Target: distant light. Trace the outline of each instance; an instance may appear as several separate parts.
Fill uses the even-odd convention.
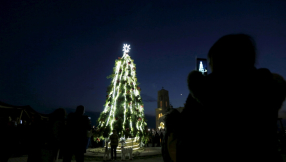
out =
[[[182,95],[182,94],[181,93],[181,95]]]

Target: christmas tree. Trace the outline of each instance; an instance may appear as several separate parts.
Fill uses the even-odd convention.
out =
[[[98,122],[97,132],[96,136],[98,141],[101,139],[108,138],[112,134],[112,130],[117,130],[117,134],[121,137],[126,138],[135,138],[137,142],[147,140],[147,125],[146,120],[144,116],[144,109],[142,100],[140,94],[141,90],[137,81],[136,74],[136,68],[134,62],[128,54],[130,50],[130,45],[124,44],[123,49],[123,56],[115,60],[115,66],[112,75],[106,77],[112,79],[110,86],[107,89],[107,94],[103,112],[100,115]]]
[[[202,61],[200,61],[199,69],[200,73],[201,71],[203,75],[204,73],[208,71],[204,69]]]

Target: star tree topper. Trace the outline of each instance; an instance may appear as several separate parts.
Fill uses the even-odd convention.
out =
[[[130,45],[124,44],[123,49],[124,53],[128,53],[129,52],[131,48],[130,49]]]

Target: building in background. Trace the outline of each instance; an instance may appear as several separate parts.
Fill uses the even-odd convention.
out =
[[[168,91],[163,88],[162,89],[158,91],[157,105],[156,112],[156,129],[160,128],[158,129],[164,129],[164,115],[170,110],[170,106],[169,97]]]
[[[158,91],[157,106],[157,107],[155,111],[156,121],[156,129],[163,129],[165,128],[164,117],[165,119],[165,114],[173,108],[170,103],[169,100],[169,96],[168,91],[163,88],[162,89]],[[174,108],[176,109],[181,113],[184,107],[180,107],[178,108]]]
[[[28,124],[35,121],[33,120],[36,118],[41,120],[42,121],[48,122],[49,120],[49,114],[43,114],[39,113],[32,108],[28,105],[24,106],[17,106],[4,103],[0,101],[0,123],[7,122],[7,121],[10,116],[11,120],[16,122],[16,124]]]

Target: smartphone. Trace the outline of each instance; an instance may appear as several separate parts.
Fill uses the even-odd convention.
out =
[[[196,58],[196,70],[200,71],[203,75],[207,75],[207,59],[201,58]]]
[[[22,120],[20,120],[20,124],[22,124]]]

